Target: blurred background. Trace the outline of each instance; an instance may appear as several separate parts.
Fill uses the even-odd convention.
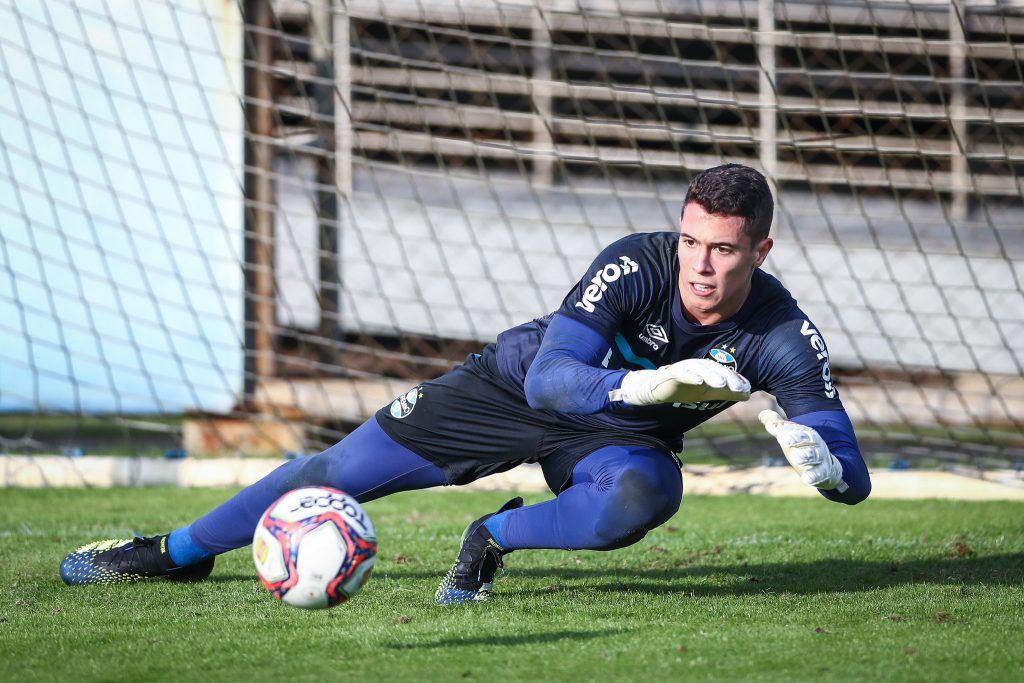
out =
[[[580,0],[179,0],[0,0],[0,444],[5,470],[28,466],[20,456],[198,458],[217,456],[295,457],[320,451],[415,383],[443,373],[506,328],[552,311],[604,244],[631,232],[674,230],[688,181],[702,169],[728,161],[749,164],[765,172],[777,193],[776,245],[765,267],[789,287],[829,343],[831,371],[873,467],[943,467],[961,472],[1020,471],[1024,460],[1024,3],[995,1],[841,0],[818,1]],[[778,453],[753,416],[771,400],[761,396],[694,431],[682,458],[688,463],[761,464]]]

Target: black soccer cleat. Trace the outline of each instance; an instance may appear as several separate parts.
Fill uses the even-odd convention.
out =
[[[206,578],[211,572],[216,558],[212,556],[194,564],[182,567],[172,561],[167,550],[167,535],[148,537],[136,537],[132,539],[115,539],[92,543],[81,547],[66,556],[60,565],[60,575],[67,585],[107,584],[137,581],[146,578],[165,578],[172,581],[198,581]]]
[[[492,583],[497,570],[503,567],[503,555],[508,553],[499,546],[483,523],[495,514],[523,506],[523,498],[517,497],[508,501],[497,511],[477,519],[468,526],[462,537],[460,550],[455,563],[442,579],[435,595],[435,604],[440,605],[450,605],[481,602],[491,599]]]

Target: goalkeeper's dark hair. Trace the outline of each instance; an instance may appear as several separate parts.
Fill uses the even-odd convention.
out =
[[[774,211],[774,203],[770,187],[762,174],[751,167],[730,163],[708,169],[697,175],[690,184],[682,205],[683,211],[690,202],[698,203],[708,213],[729,216],[737,216],[744,219],[744,233],[751,238],[752,244],[756,245],[768,236]]]

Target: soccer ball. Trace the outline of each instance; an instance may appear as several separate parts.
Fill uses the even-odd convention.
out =
[[[357,592],[370,574],[375,561],[377,547],[374,527],[368,515],[354,499],[341,491],[326,487],[305,487],[288,492],[270,506],[259,520],[253,539],[253,555],[258,577],[272,595],[291,606],[310,609],[331,607],[343,603]]]

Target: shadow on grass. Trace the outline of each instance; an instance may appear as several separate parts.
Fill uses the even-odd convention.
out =
[[[642,592],[654,594],[736,595],[775,592],[806,594],[825,592],[852,592],[914,583],[1000,585],[1021,585],[1024,580],[1024,553],[980,557],[878,561],[826,559],[805,563],[765,563],[705,564],[666,568],[609,569],[598,567],[508,568],[509,574],[547,582],[544,588],[521,590],[525,594],[549,594],[585,581],[587,589],[608,592]],[[383,570],[374,578],[381,580],[425,579],[440,576],[438,571]]]
[[[582,641],[622,633],[623,629],[602,629],[589,631],[560,631],[537,633],[522,633],[464,638],[444,638],[433,641],[421,643],[394,643],[385,645],[388,649],[401,650],[431,649],[479,645],[508,647],[512,646],[551,642],[556,640],[575,641]]]
[[[240,574],[236,573],[230,574],[218,574],[216,569],[214,569],[214,573],[206,579],[201,582],[204,583],[227,583],[241,581],[257,581],[259,580],[254,570],[252,574]]]

